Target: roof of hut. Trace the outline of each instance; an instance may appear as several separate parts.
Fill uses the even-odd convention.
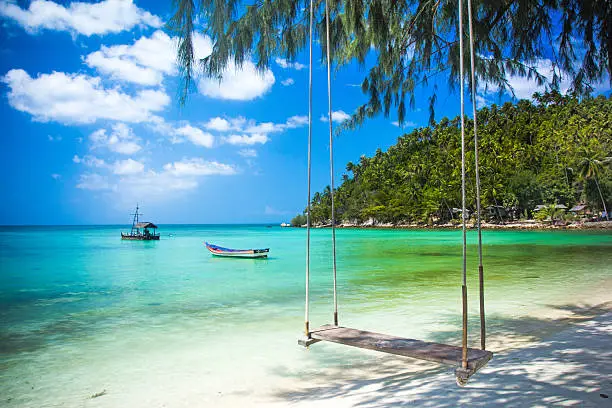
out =
[[[135,228],[151,228],[156,229],[157,227],[156,225],[150,222],[140,222],[134,225]]]

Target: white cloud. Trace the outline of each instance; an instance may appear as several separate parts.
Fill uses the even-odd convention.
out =
[[[138,84],[151,86],[161,84],[165,75],[176,75],[178,71],[176,60],[178,39],[169,37],[164,31],[157,30],[149,37],[142,37],[130,45],[117,45],[109,47],[102,46],[100,50],[89,54],[85,59],[85,63],[89,66],[95,68],[101,73],[108,75],[117,80],[122,80]],[[202,58],[210,54],[212,47],[212,43],[209,37],[196,33],[193,38],[196,58]]]
[[[55,136],[55,137],[51,135],[48,135],[48,140],[51,142],[58,142],[62,140],[62,136]]]
[[[61,175],[56,173],[51,174],[51,177],[56,180],[57,180],[61,179]]]
[[[192,190],[198,187],[198,181],[192,177],[184,178],[174,176],[166,171],[158,172],[151,170],[134,176],[128,176],[120,178],[117,182],[116,188],[118,197],[124,201],[131,202],[144,196],[152,198],[162,199],[167,198],[176,198],[176,196],[171,196],[167,193],[171,191],[178,192]]]
[[[108,166],[107,164],[104,160],[91,155],[86,155],[82,157],[82,158],[75,154],[72,160],[73,162],[78,164],[82,164],[88,167],[101,168],[107,168]]]
[[[295,82],[293,78],[288,78],[286,79],[281,81],[281,84],[284,86],[289,86],[294,84]]]
[[[275,61],[281,68],[285,69],[292,68],[298,70],[300,70],[306,68],[307,66],[298,62],[290,62],[287,60],[283,58],[276,58]]]
[[[417,125],[417,124],[411,121],[406,121],[402,124],[399,123],[399,121],[395,121],[391,124],[397,127],[405,128],[409,128],[416,127]]]
[[[482,108],[486,106],[490,103],[488,99],[487,99],[483,96],[479,94],[477,94],[476,97],[476,104],[478,109]]]
[[[184,159],[179,162],[175,162],[164,165],[164,171],[175,176],[199,176],[222,175],[233,175],[238,172],[234,166],[213,161],[205,161],[200,158],[193,158],[191,159]]]
[[[207,129],[214,130],[224,132],[224,131],[228,131],[232,129],[232,126],[229,121],[223,118],[219,117],[214,117],[216,118],[212,118],[204,125]]]
[[[205,129],[221,133],[225,133],[229,135],[220,139],[226,143],[236,145],[245,145],[262,144],[266,143],[269,139],[268,135],[272,133],[279,133],[306,125],[308,122],[308,116],[295,115],[288,118],[284,123],[264,122],[260,122],[242,117],[228,118],[214,117],[202,124]],[[178,128],[171,124],[165,122],[163,118],[156,116],[151,119],[151,128],[155,131],[165,135],[169,136],[172,143],[180,143],[184,142],[186,138],[195,144],[211,148],[214,144],[215,137],[212,133],[205,132],[188,124]]]
[[[87,172],[81,175],[76,187],[84,190],[112,191],[112,195],[107,196],[109,200],[129,203],[139,199],[144,196],[159,200],[177,197],[177,194],[167,194],[171,191],[176,193],[185,192],[195,189],[199,186],[199,178],[207,176],[230,175],[238,174],[238,170],[235,166],[214,161],[205,161],[200,158],[187,158],[180,161],[165,164],[161,171],[145,170],[143,163],[132,159],[119,160],[99,168],[108,173],[95,173]],[[76,161],[83,163],[92,161],[87,157],[81,159],[75,156]]]
[[[112,167],[113,173],[117,175],[129,175],[142,173],[144,170],[144,164],[138,161],[128,158],[129,159],[115,161]]]
[[[18,5],[4,1],[0,5],[0,14],[14,20],[27,31],[33,33],[39,30],[45,29],[61,31],[67,31],[87,36],[121,32],[125,30],[129,30],[138,25],[143,26],[159,27],[163,24],[158,17],[134,5],[132,0],[107,0],[96,3],[72,2],[67,8],[52,1],[40,0],[34,0],[30,4],[28,9],[22,9]]]
[[[552,60],[547,59],[541,59],[532,64],[527,64],[534,67],[539,73],[545,77],[545,83],[539,86],[534,78],[530,78],[510,75],[507,79],[510,86],[513,90],[514,94],[517,99],[531,99],[533,93],[546,91],[551,85],[554,72]],[[499,89],[496,85],[480,83],[478,87],[478,93],[476,101],[478,106],[482,107],[483,102],[487,105],[486,94],[499,93]],[[557,73],[561,75],[561,80],[559,86],[559,91],[564,94],[571,85],[571,76],[559,71],[557,67]]]
[[[253,124],[244,129],[245,133],[256,134],[266,134],[275,132],[279,132],[284,130],[284,124],[276,124],[272,122],[265,122],[261,123]]]
[[[100,129],[92,133],[89,137],[92,143],[92,149],[103,147],[108,149],[113,152],[128,155],[133,154],[141,150],[141,147],[138,143],[139,139],[134,134],[131,128],[123,123],[117,123],[112,126],[112,132],[108,136],[106,129]]]
[[[340,110],[338,111],[333,111],[332,114],[332,121],[338,123],[344,122],[346,120],[350,118],[350,115],[343,111],[344,110]],[[328,122],[328,115],[321,115],[320,120],[323,122]]]
[[[289,118],[288,119],[285,124],[287,128],[295,128],[303,126],[307,124],[308,124],[308,116],[304,116],[296,115]]]
[[[99,78],[82,75],[57,72],[40,75],[36,78],[30,77],[28,73],[20,69],[12,69],[2,78],[2,82],[6,83],[10,89],[8,96],[9,104],[17,110],[29,113],[38,121],[56,121],[69,124],[75,124],[92,123],[100,119],[104,119],[138,123],[150,120],[153,112],[162,110],[171,102],[169,97],[163,90],[143,90],[138,92],[133,96],[124,93],[118,88],[106,89],[102,86]]]
[[[229,144],[236,145],[244,145],[265,144],[269,140],[266,134],[239,135],[235,134],[224,138],[224,141]]]
[[[186,125],[179,128],[174,131],[178,135],[186,137],[189,141],[196,145],[211,148],[214,142],[214,136],[208,132],[204,132],[200,129],[189,125]]]
[[[242,149],[237,153],[241,156],[247,158],[252,158],[257,157],[257,151],[254,149],[248,148],[244,148],[246,149]]]
[[[96,173],[86,173],[81,175],[78,183],[76,187],[81,189],[92,190],[108,190],[113,188],[109,182],[107,177],[101,175]]]
[[[213,78],[202,78],[198,83],[198,89],[201,94],[214,98],[245,101],[254,99],[262,96],[270,90],[275,81],[274,75],[271,70],[267,69],[262,73],[258,72],[252,61],[245,61],[240,69],[230,61],[220,81]]]

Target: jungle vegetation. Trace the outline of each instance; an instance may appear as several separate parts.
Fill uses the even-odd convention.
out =
[[[564,96],[555,91],[534,95],[533,102],[527,100],[482,108],[478,112],[481,189],[482,207],[498,206],[511,210],[518,217],[531,217],[536,205],[564,204],[569,208],[578,203],[585,203],[596,213],[612,205],[612,98],[601,97],[580,99],[574,95]],[[444,222],[461,218],[455,209],[461,207],[461,171],[460,116],[451,119],[443,118],[432,126],[415,129],[399,137],[397,143],[384,152],[380,149],[371,157],[362,156],[356,163],[349,162],[335,195],[336,217],[339,222],[364,222],[371,218],[378,222],[391,223],[419,222],[423,223]],[[327,224],[331,218],[331,192],[328,185],[323,191],[314,193],[311,204],[311,223]],[[475,209],[474,156],[471,134],[472,123],[470,119],[466,122],[467,156],[467,204],[471,215]],[[295,225],[304,225],[305,217],[301,215],[293,220]]]

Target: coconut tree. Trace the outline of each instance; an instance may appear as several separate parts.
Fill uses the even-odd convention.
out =
[[[604,170],[604,167],[610,165],[612,162],[612,157],[607,157],[599,159],[595,153],[585,151],[579,163],[579,176],[583,179],[586,187],[586,183],[589,179],[593,179],[597,188],[600,197],[604,212],[606,216],[606,220],[609,220],[609,216],[607,211],[605,199],[604,198],[599,183],[598,178]]]

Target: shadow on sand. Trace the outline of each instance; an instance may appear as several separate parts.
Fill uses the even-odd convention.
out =
[[[562,319],[514,318],[492,318],[491,339],[501,344],[503,339],[524,336],[540,341],[519,349],[499,352],[488,365],[473,377],[465,388],[456,387],[452,368],[404,358],[383,355],[367,362],[340,366],[318,361],[322,366],[314,376],[304,372],[282,374],[282,368],[276,373],[299,378],[304,388],[278,392],[273,396],[278,400],[289,403],[310,403],[333,399],[332,406],[383,407],[394,407],[408,405],[434,407],[479,406],[552,406],[557,405],[612,406],[612,313],[612,302],[594,307],[584,307],[576,305],[555,306],[554,308],[571,313],[571,317]],[[433,334],[436,341],[456,341],[458,333],[441,332]],[[331,344],[327,347],[343,347]]]

